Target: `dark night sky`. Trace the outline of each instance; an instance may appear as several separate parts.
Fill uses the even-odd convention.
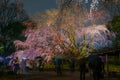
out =
[[[26,10],[28,14],[34,14],[38,12],[42,12],[48,9],[52,9],[57,8],[56,1],[54,0],[22,0],[24,5],[24,9]]]

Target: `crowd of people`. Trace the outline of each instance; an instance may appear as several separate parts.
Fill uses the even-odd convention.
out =
[[[106,61],[105,58],[105,56],[99,56],[95,54],[93,55],[88,56],[90,57],[85,57],[81,58],[78,60],[77,60],[73,58],[69,59],[68,64],[69,64],[69,68],[71,73],[74,73],[76,65],[76,63],[79,67],[80,76],[80,80],[85,80],[86,74],[86,72],[89,72],[90,76],[94,77],[93,78],[93,80],[99,80],[104,77],[105,70],[104,69],[104,65]],[[54,60],[55,68],[57,75],[62,75],[62,67],[60,66],[64,65],[61,63],[64,63],[62,59],[58,57],[56,57],[52,60]]]
[[[37,68],[36,64],[37,66],[39,64],[37,60],[35,63],[35,61],[28,59],[24,57],[20,59],[18,59],[18,57],[13,58],[15,57],[7,57],[0,60],[0,71],[2,72],[4,70],[8,71],[6,72],[13,74],[11,73],[16,74],[27,74],[28,71],[33,69],[35,65]]]
[[[73,57],[68,60],[67,63],[71,73],[74,73],[76,67],[76,63],[79,67],[80,77],[80,80],[85,80],[86,72],[86,71],[90,73],[90,75],[92,75],[94,80],[100,80],[100,78],[104,77],[104,65],[105,61],[104,58],[97,55],[90,55],[90,56],[86,58],[87,57],[84,57],[76,61],[77,60]],[[9,72],[13,72],[15,74],[27,74],[28,71],[33,69],[35,68],[39,70],[39,71],[43,71],[44,67],[44,60],[43,58],[39,56],[40,57],[36,57],[34,61],[32,61],[23,57],[22,59],[18,59],[18,57],[13,58],[11,57],[7,57],[4,59],[0,59],[0,70],[4,70],[5,69],[9,71]],[[62,65],[64,65],[64,61],[61,57],[55,56],[57,57],[53,57],[52,61],[55,67],[55,70],[58,76],[61,76],[62,74]]]

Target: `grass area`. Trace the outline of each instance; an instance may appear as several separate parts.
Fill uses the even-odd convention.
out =
[[[54,64],[45,64],[44,67],[44,69],[48,70],[51,69],[53,70],[55,68]],[[68,64],[64,64],[63,66],[62,64],[62,69],[65,70],[69,70],[69,65]],[[75,70],[78,70],[78,66],[75,66]]]
[[[109,72],[119,72],[120,74],[120,65],[117,65],[109,64],[108,67]],[[105,66],[105,70],[107,70],[107,66]]]
[[[110,56],[108,57],[108,61],[109,71],[112,72],[119,72],[120,74],[120,62],[118,57],[116,56]],[[52,69],[53,71],[54,67],[54,64],[47,64],[43,67],[46,69]],[[69,65],[68,64],[64,64],[63,66],[62,64],[62,69],[65,70],[69,70]],[[78,64],[76,64],[75,70],[78,70]],[[105,64],[105,70],[107,70],[107,66]],[[88,65],[87,66],[88,68]]]
[[[108,59],[108,68],[110,72],[119,72],[120,74],[120,60],[118,56],[109,56]],[[107,71],[107,66],[105,64],[105,68]]]

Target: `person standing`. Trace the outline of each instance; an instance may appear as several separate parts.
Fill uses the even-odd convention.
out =
[[[55,70],[58,76],[61,76],[62,74],[61,65],[62,67],[62,59],[60,57],[56,56],[55,56],[53,60],[54,61],[55,69]]]
[[[20,66],[21,72],[22,74],[26,74],[26,58],[23,57],[21,61],[20,62]]]
[[[101,60],[101,68],[100,66],[101,70],[101,78],[104,78],[105,70],[106,57],[104,56],[100,56]]]
[[[79,62],[79,66],[80,76],[80,80],[85,80],[85,76],[86,68],[86,57],[85,59],[84,57],[80,59]]]
[[[100,58],[97,54],[93,54],[95,55],[90,55],[89,58],[89,67],[92,71],[93,80],[100,80],[101,76],[102,66],[102,62]]]
[[[69,65],[71,73],[74,73],[75,69],[75,59],[73,58],[72,57],[69,61]]]
[[[14,60],[13,58],[13,71],[16,75],[18,73],[19,67],[19,61],[17,56]]]

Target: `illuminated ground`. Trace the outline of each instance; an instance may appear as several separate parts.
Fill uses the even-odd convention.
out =
[[[1,77],[0,80],[79,80],[79,73],[77,70],[75,73],[71,73],[68,71],[64,71],[62,76],[57,76],[55,72],[53,71],[45,71],[40,73],[40,72],[35,71],[26,75],[16,75],[18,76],[14,75],[10,75],[0,76]],[[112,76],[106,77],[103,79],[100,80],[120,80],[120,75],[115,76],[111,75]],[[86,80],[92,80],[92,79],[88,74],[86,76]]]

